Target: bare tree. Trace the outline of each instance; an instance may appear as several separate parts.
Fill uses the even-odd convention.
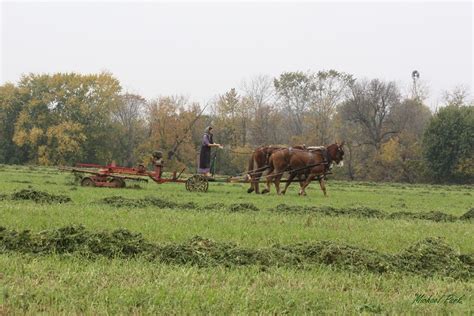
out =
[[[363,128],[364,134],[365,142],[373,146],[378,150],[385,139],[390,135],[399,132],[392,123],[389,116],[391,110],[400,104],[400,93],[397,86],[394,82],[383,82],[377,79],[374,79],[369,82],[365,81],[357,82],[351,86],[351,98],[342,106],[343,117],[347,120],[358,124]]]
[[[256,107],[263,106],[266,104],[272,103],[274,102],[275,94],[272,78],[268,76],[264,75],[258,75],[248,81],[243,81],[241,85],[241,89],[252,104]]]
[[[279,78],[274,80],[274,85],[282,108],[290,118],[290,128],[293,134],[299,136],[303,135],[304,129],[304,117],[308,110],[311,103],[316,86],[314,82],[314,79],[312,74],[300,72],[288,72],[281,74]]]
[[[450,91],[445,91],[443,97],[445,104],[449,106],[461,106],[466,105],[470,103],[471,103],[472,105],[473,101],[469,101],[470,96],[470,92],[468,87],[464,86],[458,86],[456,87]]]
[[[243,82],[241,88],[244,94],[243,102],[247,104],[247,108],[249,112],[249,129],[253,145],[258,145],[276,143],[277,139],[275,132],[275,116],[278,115],[274,105],[275,99],[275,93],[272,79],[268,76],[259,75],[248,81]]]
[[[432,115],[431,110],[418,99],[406,99],[397,106],[392,109],[390,115],[390,120],[394,127],[397,131],[412,135],[415,139],[420,140],[422,139],[423,133],[428,122]]]
[[[120,137],[117,137],[119,144],[119,149],[121,154],[124,158],[126,164],[131,166],[134,162],[134,150],[145,137],[145,121],[144,117],[146,104],[146,100],[139,95],[126,93],[128,94],[122,95],[117,107],[113,110],[112,115],[113,122],[115,122],[119,127]]]
[[[316,89],[315,89],[310,107],[311,122],[314,122],[313,127],[315,131],[316,137],[315,141],[320,144],[327,144],[333,141],[334,134],[333,125],[331,121],[336,111],[336,107],[348,97],[350,89],[348,87],[354,83],[352,75],[345,73],[338,72],[334,70],[327,71],[320,71],[314,76]]]

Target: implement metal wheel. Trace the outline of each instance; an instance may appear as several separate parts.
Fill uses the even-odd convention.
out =
[[[126,186],[125,181],[123,179],[117,178],[112,178],[114,179],[110,180],[110,183],[113,184],[113,187],[118,188],[122,188]]]
[[[96,185],[94,181],[89,177],[86,177],[81,180],[81,186],[90,187],[95,187]]]
[[[187,179],[185,183],[185,186],[188,191],[193,192],[207,192],[208,188],[208,180],[205,176],[199,175],[193,175],[193,176]]]

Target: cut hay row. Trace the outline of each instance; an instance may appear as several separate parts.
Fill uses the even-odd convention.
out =
[[[469,221],[474,219],[474,207],[459,217],[437,211],[423,212],[410,212],[404,211],[388,213],[376,209],[365,207],[341,208],[336,208],[329,206],[292,206],[284,204],[280,204],[274,208],[267,209],[268,211],[280,213],[312,213],[327,216],[346,216],[364,218],[389,219],[417,219],[438,222],[442,222]],[[202,207],[193,202],[182,203],[178,203],[154,197],[147,197],[140,199],[131,199],[118,196],[113,197],[106,197],[98,202],[104,204],[119,208],[127,208],[154,207],[176,209],[209,210],[225,210],[231,212],[250,212],[261,211],[258,207],[251,203],[233,203],[229,205],[222,203],[212,203]]]
[[[345,216],[363,218],[415,220],[413,219],[439,222],[472,221],[474,218],[474,207],[459,217],[441,212],[437,211],[421,212],[415,212],[401,211],[388,213],[377,209],[365,207],[339,208],[328,206],[297,206],[284,204],[280,204],[273,208],[268,209],[268,211],[280,213],[308,213],[317,214],[325,216]],[[99,203],[119,208],[132,208],[155,207],[162,209],[220,210],[226,210],[230,212],[234,212],[261,211],[258,207],[251,203],[233,203],[227,206],[223,203],[213,203],[202,207],[193,202],[179,203],[155,197],[148,197],[136,199],[125,198],[120,196],[111,196],[99,200]],[[37,203],[66,203],[71,202],[71,198],[65,195],[57,195],[31,189],[24,189],[9,195],[4,194],[0,195],[0,201],[8,199],[15,200],[31,200]]]
[[[396,254],[386,254],[332,241],[322,241],[282,246],[276,245],[270,247],[253,249],[241,247],[232,243],[219,242],[196,236],[186,242],[163,245],[147,242],[140,233],[134,233],[122,228],[109,232],[105,231],[95,232],[86,230],[85,226],[68,226],[57,229],[47,230],[36,233],[27,230],[17,231],[0,227],[0,253],[16,252],[37,255],[60,254],[75,254],[88,259],[100,257],[129,259],[134,258],[144,258],[154,262],[178,265],[195,265],[201,267],[222,265],[227,267],[257,265],[263,268],[273,266],[283,266],[299,268],[310,267],[314,265],[328,265],[355,272],[390,273],[406,273],[420,275],[425,277],[438,276],[466,280],[474,279],[474,254],[461,254],[441,238],[427,238],[413,244]]]

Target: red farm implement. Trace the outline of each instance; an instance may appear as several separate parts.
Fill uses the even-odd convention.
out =
[[[101,165],[93,164],[79,163],[73,168],[60,168],[64,171],[71,171],[80,178],[81,186],[96,187],[122,188],[126,186],[125,180],[136,181],[141,181],[148,182],[148,178],[153,180],[155,183],[160,184],[171,182],[178,183],[185,183],[187,191],[195,191],[206,192],[208,188],[208,182],[206,178],[200,175],[194,175],[185,180],[180,178],[185,168],[181,172],[173,171],[171,178],[163,178],[163,166],[155,163],[153,171],[148,171],[143,165],[133,168],[117,166],[113,163],[109,165]]]

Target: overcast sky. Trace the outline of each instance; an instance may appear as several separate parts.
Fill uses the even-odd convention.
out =
[[[94,2],[72,3],[48,2],[5,2],[1,3],[1,61],[0,84],[10,81],[16,82],[23,73],[66,72],[96,73],[105,70],[112,72],[121,82],[124,90],[140,94],[147,98],[154,98],[160,95],[183,94],[198,102],[203,102],[234,87],[238,88],[243,80],[261,74],[276,76],[285,71],[334,69],[354,74],[358,78],[378,78],[397,81],[406,90],[411,82],[411,71],[417,69],[430,89],[429,105],[433,107],[441,100],[442,91],[461,84],[473,88],[473,2],[395,2],[391,3],[355,2],[271,3],[267,2],[225,3]]]

